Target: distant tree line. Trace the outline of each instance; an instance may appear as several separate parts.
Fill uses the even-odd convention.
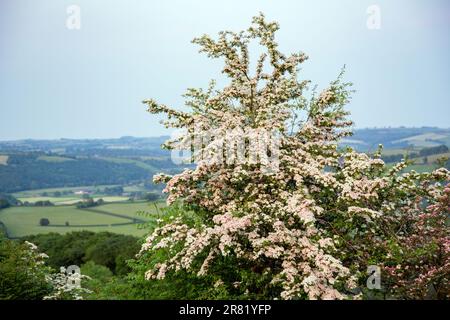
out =
[[[25,190],[64,187],[74,187],[82,185],[108,185],[134,183],[150,180],[153,173],[134,164],[126,163],[119,163],[98,159],[78,159],[73,161],[57,162],[50,162],[37,160],[39,155],[31,153],[29,154],[20,154],[10,155],[9,161],[7,166],[0,166],[0,192],[10,193]]]
[[[20,202],[13,196],[8,194],[1,194],[0,192],[0,210],[12,206],[16,205]]]
[[[445,145],[439,145],[439,146],[424,148],[419,151],[419,156],[426,156],[438,154],[445,153],[449,152],[449,148]]]
[[[48,265],[58,270],[62,266],[76,265],[80,266],[90,261],[108,268],[113,273],[117,275],[126,275],[130,270],[125,261],[133,258],[140,248],[137,238],[127,235],[121,235],[108,232],[100,232],[96,233],[87,231],[77,231],[63,235],[55,233],[28,236],[23,239],[31,242],[35,244],[39,247],[40,251],[45,253],[49,256],[48,261]]]
[[[51,201],[47,200],[41,200],[34,202],[23,201],[23,202],[17,199],[13,196],[9,194],[0,194],[0,210],[6,208],[13,206],[20,206],[18,205],[25,206],[43,207],[50,206],[54,206],[54,205]]]
[[[445,153],[449,151],[449,148],[445,145],[439,145],[439,146],[423,148],[418,152],[413,152],[406,154],[408,155],[403,154],[399,154],[389,155],[382,156],[382,159],[387,163],[398,162],[405,158],[407,156],[409,159],[421,157],[426,157],[432,155],[440,154]]]
[[[40,195],[43,197],[47,197],[51,196],[56,197],[60,197],[64,195],[74,194],[73,193],[73,191],[69,190],[61,190],[63,191],[47,192],[42,192]]]
[[[80,266],[82,274],[90,276],[91,280],[83,280],[82,287],[88,286],[92,291],[93,297],[112,299],[119,292],[126,295],[130,292],[131,286],[124,286],[127,273],[131,271],[127,261],[133,258],[140,248],[137,238],[125,235],[121,235],[105,232],[95,233],[86,231],[74,232],[63,235],[52,233],[41,235],[29,236],[20,240],[10,240],[2,233],[0,223],[0,300],[41,300],[51,292],[52,288],[47,277],[52,272],[58,272],[60,268],[75,265]],[[48,254],[48,259],[43,259],[42,263],[36,263],[40,253]],[[30,245],[34,246],[34,244],[38,245],[35,252],[30,251]]]
[[[91,208],[92,207],[98,206],[104,204],[104,200],[103,199],[99,199],[95,201],[93,198],[88,198],[86,199],[82,199],[84,200],[77,203],[76,202],[76,207],[79,209]]]
[[[429,133],[440,133],[442,129],[430,127],[424,127],[412,128],[400,127],[398,128],[375,128],[359,129],[354,131],[353,134],[352,139],[362,141],[364,142],[366,146],[375,146],[381,144],[386,148],[397,148],[401,147],[408,148],[408,141],[405,140],[401,141],[397,141],[410,137],[424,134]],[[363,149],[363,145],[358,145],[358,150],[359,148]],[[359,151],[365,151],[364,149]]]
[[[116,186],[112,187],[105,187],[103,191],[104,194],[114,196],[119,196],[123,194],[124,192],[124,188],[121,186]]]

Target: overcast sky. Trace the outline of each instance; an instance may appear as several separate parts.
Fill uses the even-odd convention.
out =
[[[301,78],[313,80],[321,88],[334,79],[343,65],[347,66],[346,80],[353,82],[356,92],[349,107],[357,127],[408,126],[431,126],[450,127],[450,64],[449,60],[450,38],[450,0],[349,0],[345,1],[253,0],[193,0],[111,1],[89,0],[1,0],[0,5],[0,140],[31,138],[100,138],[125,136],[158,136],[166,133],[156,117],[147,113],[141,100],[153,97],[162,103],[183,108],[182,95],[187,87],[204,87],[212,77],[220,80],[221,61],[207,59],[190,40],[206,32],[214,36],[221,30],[240,30],[248,27],[252,17],[260,11],[264,12],[269,20],[276,20],[282,25],[277,38],[283,52],[304,51],[310,58],[303,66]],[[68,29],[66,23],[69,15],[66,11],[69,5],[79,5],[81,29]],[[374,4],[380,7],[380,29],[369,29],[367,8]]]

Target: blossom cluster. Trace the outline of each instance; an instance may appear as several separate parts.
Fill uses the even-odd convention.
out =
[[[48,295],[44,297],[44,300],[61,300],[65,299],[74,300],[82,300],[85,293],[91,293],[91,291],[81,286],[81,279],[90,279],[89,277],[78,272],[74,273],[67,272],[66,268],[62,267],[61,266],[60,271],[61,272],[49,274],[47,277],[47,281],[52,285],[52,292]]]
[[[400,234],[396,242],[396,249],[402,251],[402,260],[392,256],[384,263],[384,269],[388,277],[389,289],[393,295],[403,298],[428,299],[435,297],[439,299],[450,299],[450,233],[447,223],[450,212],[450,184],[447,184],[442,192],[436,198],[438,202],[428,205],[423,211],[420,207],[413,206],[405,209],[402,219],[403,224],[410,226],[411,232]],[[422,202],[420,196],[415,202]]]

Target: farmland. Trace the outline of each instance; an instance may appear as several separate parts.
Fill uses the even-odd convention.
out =
[[[21,198],[30,202],[30,199],[34,197],[38,197],[45,193],[49,194],[53,194],[56,192],[70,194],[70,197],[79,199],[82,197],[74,195],[75,192],[82,190],[87,191],[92,193],[94,197],[107,197],[104,193],[105,188],[112,188],[120,185],[99,185],[97,186],[85,186],[69,187],[49,188],[26,190],[13,193],[12,195],[17,198]],[[147,189],[141,184],[134,184],[132,185],[127,185],[123,187],[124,191],[128,193],[135,192],[143,192]],[[56,202],[60,202],[56,198]],[[54,198],[58,197],[53,197]]]
[[[169,152],[160,149],[160,145],[168,137],[148,138],[123,137],[119,139],[66,140],[29,140],[0,142],[0,197],[9,198],[10,207],[0,211],[0,220],[7,227],[10,237],[20,237],[31,234],[52,232],[65,233],[78,230],[103,231],[140,236],[146,232],[137,228],[139,222],[148,218],[136,215],[137,211],[146,210],[152,212],[156,211],[155,206],[140,200],[154,201],[144,197],[150,194],[157,197],[161,195],[162,187],[152,184],[151,179],[154,173],[163,172],[170,174],[180,172],[183,168],[172,163]],[[397,128],[363,129],[355,130],[354,136],[342,141],[342,146],[351,146],[362,152],[374,153],[380,143],[384,145],[382,156],[389,168],[405,157],[414,163],[405,170],[415,170],[419,172],[430,171],[442,165],[438,160],[443,157],[449,157],[450,129],[424,128]],[[76,205],[87,199],[96,202],[101,199],[100,205],[84,208]],[[45,227],[38,225],[41,218],[48,218],[51,224]],[[11,201],[11,197],[17,201]]]
[[[88,193],[91,198],[95,201],[101,199],[105,202],[111,203],[112,202],[120,202],[127,201],[129,198],[128,194],[139,192],[145,192],[145,190],[142,186],[136,185],[125,186],[123,189],[123,195],[121,194],[113,195],[105,193],[105,188],[110,188],[119,187],[116,185],[106,185],[104,186],[83,186],[77,187],[55,188],[28,190],[17,192],[12,194],[15,198],[23,203],[33,204],[39,202],[48,201],[55,205],[70,205],[75,204],[83,200],[83,193]]]
[[[147,231],[139,228],[140,223],[151,221],[150,217],[135,214],[140,211],[144,211],[151,214],[157,212],[156,206],[159,208],[165,205],[161,202],[152,203],[146,202],[122,202],[118,203],[107,204],[93,208],[85,209],[79,209],[74,206],[28,207],[21,206],[8,208],[0,211],[0,221],[6,226],[9,237],[14,238],[22,237],[27,235],[54,232],[63,234],[73,231],[87,230],[96,232],[105,231],[121,234],[140,236],[144,235]],[[42,218],[47,218],[51,223],[47,226],[41,226],[38,221]]]

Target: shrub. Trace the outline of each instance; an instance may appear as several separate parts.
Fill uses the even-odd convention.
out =
[[[190,112],[182,112],[150,100],[145,101],[150,112],[167,114],[168,120],[164,122],[167,127],[184,128],[184,134],[165,143],[165,148],[177,150],[192,150],[196,139],[201,139],[200,149],[194,149],[193,158],[200,159],[194,169],[188,169],[174,176],[156,175],[153,182],[167,182],[168,205],[180,202],[182,210],[164,217],[143,244],[135,267],[149,282],[187,276],[209,285],[211,297],[281,298],[286,299],[337,299],[360,298],[358,287],[365,286],[367,266],[371,264],[383,265],[392,254],[389,244],[413,233],[414,227],[404,231],[403,216],[423,209],[423,204],[435,205],[443,193],[443,182],[450,180],[450,174],[445,168],[429,173],[401,173],[408,163],[402,162],[389,169],[381,159],[382,147],[372,157],[349,148],[338,150],[338,142],[343,137],[351,134],[344,105],[350,100],[349,83],[342,82],[343,73],[319,94],[313,93],[308,99],[305,95],[309,81],[298,81],[298,66],[308,58],[304,53],[297,53],[287,56],[279,52],[274,36],[279,24],[268,21],[261,15],[254,18],[252,26],[242,33],[222,32],[216,41],[206,35],[194,40],[208,56],[225,60],[224,72],[232,82],[222,90],[214,89],[214,82],[207,90],[189,89],[186,96]],[[267,132],[278,138],[268,144],[256,144],[257,157],[239,161],[237,149],[223,150],[228,145],[246,147],[255,142],[268,142]],[[255,39],[267,50],[258,60],[255,76],[250,74],[248,43]],[[209,139],[205,132],[214,134],[214,139]],[[251,152],[247,149],[242,156],[247,157]],[[394,236],[401,231],[402,237]]]
[[[39,222],[40,226],[48,226],[50,223],[49,219],[45,218],[41,218]]]
[[[46,295],[51,292],[51,286],[47,281],[46,276],[50,273],[50,269],[44,265],[44,260],[46,256],[37,252],[37,248],[31,243],[20,243],[0,238],[0,300],[14,300],[18,299],[22,300],[41,299]]]

